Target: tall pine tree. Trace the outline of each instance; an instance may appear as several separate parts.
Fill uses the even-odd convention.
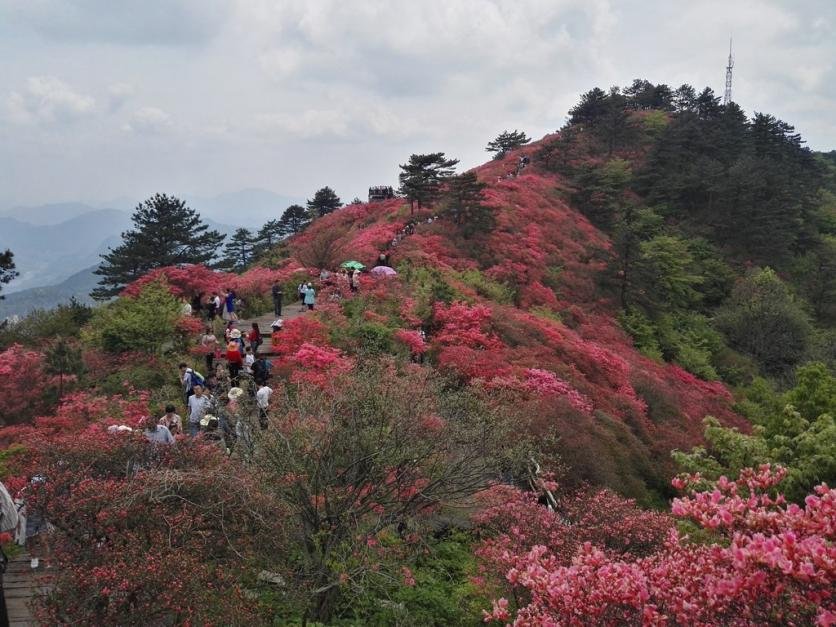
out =
[[[530,142],[530,138],[526,134],[515,129],[514,131],[505,130],[493,140],[487,144],[486,151],[495,153],[493,158],[497,160],[501,159],[506,155],[508,151],[518,148]]]
[[[95,273],[102,277],[97,288],[91,294],[94,298],[105,299],[116,295],[128,284],[154,268],[186,263],[211,263],[225,236],[217,231],[209,229],[196,211],[186,206],[185,201],[163,194],[157,194],[137,206],[132,216],[134,228],[122,233],[123,243],[117,247],[102,255],[103,262]]]
[[[342,206],[342,202],[332,188],[325,186],[317,191],[312,199],[307,200],[307,207],[311,217],[315,218],[324,216],[338,209]]]
[[[460,226],[465,237],[469,237],[476,233],[490,230],[494,224],[493,209],[483,204],[483,197],[482,193],[486,185],[477,179],[475,173],[467,172],[460,175],[452,177],[446,187],[443,198],[444,213],[450,217],[454,223]]]
[[[311,217],[307,210],[300,205],[294,204],[286,208],[279,221],[282,236],[287,237],[300,232],[306,228],[311,221]]]
[[[280,241],[283,237],[283,227],[280,220],[273,219],[265,223],[259,230],[254,239],[254,243],[255,255],[270,249]]]
[[[223,257],[218,265],[223,268],[238,271],[242,271],[252,262],[255,251],[255,238],[250,230],[243,228],[238,228],[226,243]]]
[[[438,198],[441,188],[441,184],[452,176],[458,163],[458,159],[448,159],[443,152],[425,154],[415,154],[411,155],[408,163],[400,165],[401,172],[399,175],[400,191],[410,202],[411,210],[430,204]]]

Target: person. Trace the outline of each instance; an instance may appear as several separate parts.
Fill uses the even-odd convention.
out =
[[[229,338],[229,342],[236,342],[239,347],[239,352],[243,355],[245,351],[245,343],[244,339],[240,330],[235,328],[230,331]]]
[[[243,366],[244,372],[251,375],[252,373],[252,367],[255,362],[255,356],[251,348],[247,346],[246,350],[246,354],[244,358]]]
[[[274,306],[274,315],[279,318],[282,314],[283,288],[278,282],[274,282],[274,283],[271,289],[272,298]]]
[[[189,399],[188,405],[189,413],[189,435],[193,437],[197,436],[200,430],[200,422],[206,414],[210,406],[211,402],[208,396],[204,395],[203,387],[197,384],[194,388],[194,393]]]
[[[212,330],[211,325],[206,325],[205,332],[202,337],[200,342],[201,348],[205,353],[205,360],[207,373],[211,375],[214,371],[214,364],[215,352],[218,346],[218,341]]]
[[[280,331],[283,327],[283,321],[281,318],[277,318],[277,319],[272,322],[274,323],[271,323],[271,327],[272,333],[276,333]]]
[[[204,293],[200,292],[194,296],[191,300],[191,305],[193,314],[198,317],[202,317],[203,305],[203,301]]]
[[[179,369],[181,374],[181,378],[186,405],[188,405],[189,399],[194,392],[194,387],[197,385],[203,385],[204,381],[204,377],[188,366],[184,361],[179,364]]]
[[[247,340],[249,341],[253,354],[257,354],[259,348],[263,341],[258,324],[257,322],[252,322],[251,329],[247,336]]]
[[[259,384],[258,390],[256,393],[256,400],[259,410],[259,422],[262,429],[266,429],[268,425],[268,415],[267,415],[269,404],[273,391],[265,382]]]
[[[183,434],[183,426],[182,419],[176,412],[175,406],[169,403],[165,408],[165,414],[159,419],[158,423],[166,427],[172,435]]]
[[[150,416],[147,417],[145,426],[143,433],[146,439],[151,443],[164,444],[174,444],[175,440],[169,429],[164,425],[160,424]]]
[[[210,322],[215,319],[216,313],[216,309],[215,298],[216,294],[214,291],[206,301],[205,305],[206,305],[207,318]]]
[[[234,326],[234,322],[230,321],[228,321],[226,326],[224,330],[224,337],[226,342],[230,342],[230,336],[232,332],[235,328]]]
[[[256,360],[252,367],[254,381],[260,385],[266,383],[270,376],[270,369],[272,368],[272,364],[269,360],[262,356]]]
[[[193,309],[190,303],[183,297],[181,300],[181,315],[186,316],[191,316],[193,312]]]
[[[239,376],[243,363],[243,359],[239,343],[235,340],[231,340],[227,346],[227,350],[226,355],[231,385],[238,386],[239,382]]]
[[[213,305],[214,315],[217,316],[222,314],[222,303],[221,298],[218,292],[213,292],[213,300],[212,298]]]
[[[297,291],[300,303],[302,306],[302,310],[304,310],[304,301],[306,289],[306,284],[303,282],[298,285]]]
[[[306,289],[304,297],[304,304],[307,306],[308,310],[313,310],[315,306],[316,294],[315,290],[309,281],[306,286]]]
[[[228,287],[225,297],[223,316],[225,320],[232,321],[237,320],[237,315],[235,311],[235,294],[233,290]]]

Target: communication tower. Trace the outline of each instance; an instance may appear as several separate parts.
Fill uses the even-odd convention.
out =
[[[730,43],[728,61],[726,69],[725,89],[723,103],[725,105],[729,104],[732,100],[732,73],[734,62],[732,52],[732,40],[730,37]]]

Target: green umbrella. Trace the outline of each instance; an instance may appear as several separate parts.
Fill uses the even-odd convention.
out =
[[[340,267],[348,269],[356,269],[361,270],[365,268],[365,265],[357,261],[352,260],[342,263]]]

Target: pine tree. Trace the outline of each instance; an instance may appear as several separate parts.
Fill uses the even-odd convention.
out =
[[[255,254],[259,254],[270,249],[282,239],[284,234],[283,226],[280,221],[274,219],[267,222],[260,228],[254,239],[254,250]]]
[[[312,199],[307,200],[307,208],[312,218],[322,217],[340,208],[343,205],[340,199],[330,187],[326,186],[317,191]]]
[[[224,251],[224,255],[218,266],[237,271],[243,270],[252,262],[255,250],[255,238],[250,230],[243,228],[238,228],[230,238],[225,247]]]
[[[479,181],[474,172],[467,172],[460,175],[452,177],[447,185],[443,195],[444,213],[450,217],[454,223],[460,226],[464,235],[468,237],[476,233],[490,230],[494,224],[493,209],[483,204],[483,191],[486,186],[483,182]]]
[[[59,376],[59,398],[63,396],[64,380],[66,376],[76,376],[81,374],[85,370],[80,348],[64,338],[60,337],[49,345],[45,352],[46,371],[50,374]]]
[[[164,194],[157,194],[137,206],[132,216],[134,228],[122,233],[123,243],[117,247],[102,255],[103,262],[95,273],[102,277],[97,288],[92,293],[93,298],[106,299],[119,293],[124,286],[140,277],[151,269],[184,263],[205,264],[212,262],[225,236],[217,231],[211,230],[201,219],[199,213],[188,207],[184,201]]]
[[[419,208],[435,201],[439,196],[442,182],[453,176],[458,159],[447,159],[443,152],[429,154],[411,155],[408,163],[399,166],[402,171],[399,175],[400,191],[410,202],[413,212],[416,204]]]
[[[505,130],[487,145],[486,151],[495,153],[493,158],[497,160],[501,159],[506,155],[508,151],[518,148],[530,142],[530,138],[526,136],[526,133],[515,130],[510,132]]]
[[[279,221],[282,236],[287,237],[299,233],[307,227],[311,220],[311,216],[305,208],[299,205],[295,204],[289,206],[282,215]]]
[[[2,289],[2,285],[10,282],[19,274],[14,267],[16,267],[13,259],[14,255],[8,248],[5,252],[0,253],[0,289]],[[2,299],[3,295],[0,295],[0,299]]]

